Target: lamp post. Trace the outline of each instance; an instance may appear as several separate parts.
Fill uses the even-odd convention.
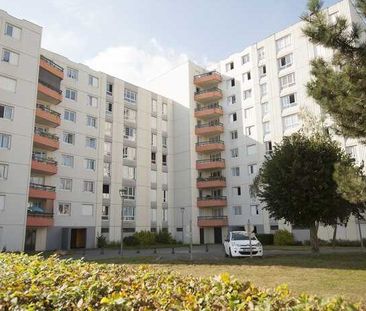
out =
[[[119,194],[121,198],[121,232],[120,249],[120,254],[122,257],[123,253],[123,230],[124,212],[124,196],[126,195],[127,191],[127,189],[120,189],[119,192]]]
[[[184,214],[185,208],[183,207],[179,208],[181,209],[182,218],[181,216],[182,223],[181,225],[182,227],[182,242],[184,245]]]

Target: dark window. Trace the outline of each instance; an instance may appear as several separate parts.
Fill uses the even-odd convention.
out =
[[[162,163],[165,167],[167,164],[167,156],[168,155],[164,154],[162,156]]]
[[[179,227],[180,228],[176,228],[177,233],[178,232],[182,232],[183,230],[183,228]]]
[[[231,79],[231,86],[234,87],[235,85],[235,79]]]
[[[151,152],[151,163],[154,164],[156,163],[156,152]]]
[[[135,228],[123,228],[123,232],[130,233],[134,233],[135,232]]]

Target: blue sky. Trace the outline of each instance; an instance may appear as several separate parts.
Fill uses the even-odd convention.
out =
[[[148,80],[188,58],[204,65],[224,58],[231,54],[239,51],[251,44],[298,21],[305,9],[307,0],[106,0],[102,1],[98,0],[18,0],[10,1],[0,0],[0,8],[17,17],[26,19],[36,23],[43,27],[43,39],[42,46],[78,62],[86,63],[95,69],[105,71],[135,83],[144,84]],[[338,0],[324,0],[326,6],[336,3]]]

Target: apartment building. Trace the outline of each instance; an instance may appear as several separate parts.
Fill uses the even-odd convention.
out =
[[[44,250],[95,247],[97,235],[105,235],[109,241],[120,241],[122,232],[126,236],[141,230],[157,231],[166,229],[178,240],[197,243],[221,243],[229,230],[242,229],[249,221],[258,233],[270,233],[282,228],[292,230],[298,240],[310,239],[307,228],[298,228],[270,218],[256,198],[250,196],[249,186],[259,169],[266,154],[270,154],[274,145],[301,128],[304,109],[316,115],[322,114],[319,106],[307,96],[305,84],[310,78],[310,60],[317,56],[329,57],[331,52],[308,42],[301,30],[303,24],[299,22],[254,44],[206,69],[189,61],[150,82],[152,92],[70,60],[65,57],[40,48],[41,28],[24,20],[19,20],[0,10],[0,249],[17,250]],[[344,0],[325,10],[331,21],[338,15],[346,16],[350,21],[363,22],[349,0]],[[358,162],[366,159],[366,148],[354,140],[335,137]],[[358,221],[352,218],[347,227],[338,227],[338,238],[358,240]],[[333,232],[332,228],[320,228],[321,239],[330,239]],[[366,236],[366,223],[361,223],[361,229]]]

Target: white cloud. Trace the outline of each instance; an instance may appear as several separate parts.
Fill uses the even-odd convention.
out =
[[[102,71],[111,75],[140,86],[147,87],[148,81],[162,74],[187,61],[189,57],[183,53],[179,53],[173,49],[162,47],[153,37],[144,47],[128,46],[120,46],[110,47],[98,53],[95,57],[82,62],[96,70]]]

